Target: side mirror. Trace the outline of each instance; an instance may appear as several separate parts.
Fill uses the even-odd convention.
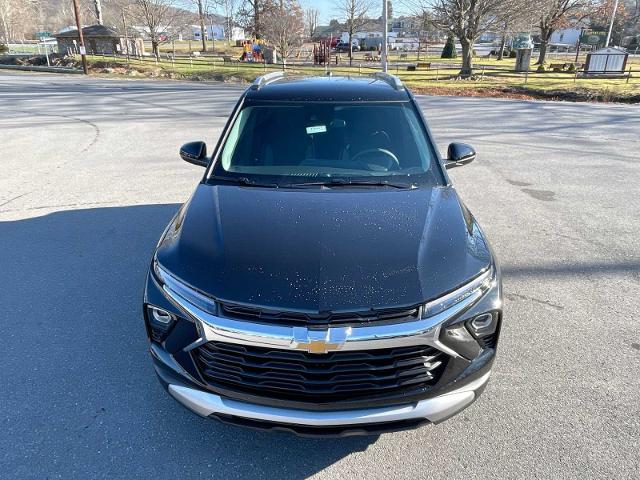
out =
[[[475,150],[469,145],[461,143],[451,143],[448,148],[448,152],[447,159],[445,163],[445,168],[449,169],[465,165],[475,160],[476,156]]]
[[[199,141],[184,144],[180,149],[180,155],[183,160],[189,163],[205,167],[208,165],[207,152],[206,146],[205,142]]]

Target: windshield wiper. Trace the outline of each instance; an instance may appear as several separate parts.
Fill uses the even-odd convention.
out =
[[[213,176],[208,177],[213,180],[225,182],[233,183],[255,187],[259,187],[278,188],[280,185],[273,183],[274,184],[261,183],[257,182],[246,177],[231,177],[211,175]]]
[[[365,186],[388,187],[400,189],[414,189],[418,187],[414,184],[408,183],[396,183],[385,180],[373,180],[369,181],[363,180],[349,180],[341,178],[334,178],[332,179],[328,179],[324,181],[290,184],[282,185],[285,187],[291,187],[300,188],[318,186],[324,186],[333,188],[337,187],[360,186]]]

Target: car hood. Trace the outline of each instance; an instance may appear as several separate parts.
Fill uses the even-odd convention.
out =
[[[286,310],[314,312],[354,311],[415,305],[437,297],[472,278],[491,263],[490,250],[474,219],[462,204],[453,188],[441,187],[398,190],[387,188],[280,189],[200,184],[169,226],[157,250],[157,258],[161,265],[188,284],[222,301]]]

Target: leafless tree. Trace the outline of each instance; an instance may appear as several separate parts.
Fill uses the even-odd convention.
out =
[[[464,77],[473,75],[473,45],[483,33],[500,29],[500,23],[517,12],[527,0],[405,0],[405,4],[413,11],[431,10],[433,14],[433,24],[442,30],[450,32],[459,40],[462,50],[462,66],[459,74]]]
[[[500,36],[500,43],[497,59],[502,61],[508,37],[512,36],[517,33],[530,30],[531,26],[536,22],[539,14],[535,1],[522,1],[514,4],[518,8],[513,8],[504,12],[499,12],[499,20],[498,25]]]
[[[37,9],[37,0],[0,0],[0,31],[2,40],[7,44],[13,39],[23,39],[26,33],[32,30],[29,20],[34,16]]]
[[[369,21],[369,13],[372,7],[372,3],[371,0],[337,0],[336,7],[339,14],[344,20],[348,35],[349,51],[349,63],[352,64],[353,37],[355,33]],[[387,37],[386,32],[383,32],[383,41],[387,41]]]
[[[277,0],[277,2],[268,10],[264,17],[265,38],[274,45],[278,54],[281,56],[283,64],[286,64],[286,59],[290,54],[293,48],[301,45],[304,31],[304,17],[302,9],[297,0]]]
[[[94,0],[94,4],[95,14],[97,22],[99,25],[103,25],[103,18],[101,0]]]
[[[319,10],[316,8],[307,8],[304,13],[305,19],[305,23],[309,37],[309,38],[313,38],[318,25],[319,15]]]
[[[632,34],[635,32],[633,15],[634,13],[632,4],[627,5],[621,0],[617,4],[610,42],[610,45],[621,45],[626,32]],[[615,0],[594,0],[596,3],[588,8],[588,21],[590,28],[598,30],[608,30],[611,21],[611,17],[616,6]]]
[[[205,16],[205,10],[203,0],[194,0],[197,5],[198,11],[198,18],[200,29],[201,35],[202,51],[203,53],[207,51],[206,39]]]
[[[235,20],[237,12],[238,6],[238,0],[215,0],[218,4],[224,17],[225,21],[225,31],[228,43],[231,43],[233,28],[235,25]]]
[[[536,63],[541,65],[545,63],[548,46],[552,34],[558,29],[568,26],[571,19],[575,20],[576,24],[583,20],[587,15],[592,6],[591,0],[536,0],[536,5],[539,12],[539,18],[538,25],[540,32],[540,48],[539,57]]]
[[[240,13],[241,17],[250,19],[246,21],[242,23],[248,30],[252,32],[256,39],[262,38],[264,34],[263,30],[262,19],[263,15],[270,8],[270,0],[246,0],[243,8]]]
[[[640,36],[640,0],[636,0],[631,2],[629,8],[629,24],[630,32]]]
[[[423,8],[414,13],[414,17],[418,27],[418,48],[417,57],[420,61],[420,55],[422,44],[427,42],[429,34],[432,33],[435,28],[433,24],[433,16],[430,10]]]
[[[168,39],[168,35],[173,28],[179,25],[185,19],[184,16],[185,11],[177,8],[177,4],[172,0],[131,0],[131,4],[130,11],[135,21],[146,28],[152,47],[153,54],[159,57],[159,45]]]

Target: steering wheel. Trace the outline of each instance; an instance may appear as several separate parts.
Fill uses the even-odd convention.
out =
[[[351,161],[362,164],[363,166],[376,165],[383,167],[388,171],[391,170],[400,170],[400,165],[397,156],[387,149],[379,148],[369,148],[358,153],[351,158]],[[361,160],[358,162],[359,158],[373,154],[372,158],[365,161]],[[376,161],[374,160],[382,160],[384,163]]]

